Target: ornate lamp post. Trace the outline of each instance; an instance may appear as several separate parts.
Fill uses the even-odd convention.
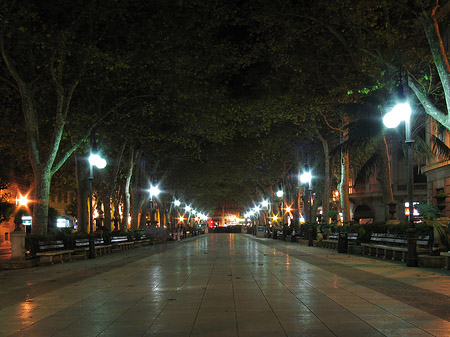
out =
[[[153,197],[157,197],[160,193],[161,192],[158,186],[155,186],[151,185],[149,190],[150,200],[150,227],[155,221],[154,216],[154,212]]]
[[[89,258],[91,259],[96,257],[95,250],[95,237],[93,229],[93,196],[92,198],[93,190],[93,166],[95,166],[99,169],[103,169],[107,165],[106,160],[102,158],[96,154],[91,154],[89,157],[89,169],[90,167],[89,176],[89,233]]]
[[[301,183],[305,184],[306,186],[305,194],[307,211],[307,212],[304,213],[307,214],[307,221],[309,222],[308,239],[308,246],[313,246],[313,230],[312,226],[311,193],[311,183],[312,175],[310,171],[308,170],[309,171],[305,171],[301,176],[300,174],[300,179]]]
[[[409,224],[407,232],[408,242],[407,266],[412,267],[417,267],[418,265],[417,249],[416,244],[416,230],[414,222],[413,199],[413,176],[412,153],[412,145],[414,141],[411,137],[411,131],[410,118],[412,111],[408,101],[399,103],[389,112],[383,117],[383,123],[388,128],[394,128],[398,126],[402,120],[405,122],[405,143],[407,146],[407,185],[408,189],[409,215]]]

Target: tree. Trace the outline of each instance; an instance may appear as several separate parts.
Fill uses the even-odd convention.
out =
[[[65,128],[70,118],[69,114],[74,93],[84,76],[88,75],[92,66],[101,57],[96,45],[104,31],[106,17],[112,13],[102,7],[87,6],[84,2],[65,2],[64,6],[59,2],[50,1],[38,4],[31,1],[14,2],[9,6],[3,2],[1,22],[0,48],[6,72],[15,83],[15,88],[20,96],[24,117],[31,164],[34,176],[34,198],[40,201],[33,206],[33,222],[32,231],[36,234],[46,234],[50,185],[52,177],[79,146],[95,125],[91,124],[73,145],[65,144]],[[53,102],[50,97],[56,98]]]

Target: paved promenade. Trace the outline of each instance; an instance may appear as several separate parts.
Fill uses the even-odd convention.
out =
[[[418,268],[406,268],[404,264],[359,256],[341,254],[325,249],[269,239],[260,239],[244,234],[207,234],[178,242],[139,248],[124,252],[107,255],[92,260],[78,261],[50,266],[0,272],[0,336],[59,336],[63,337],[114,336],[263,336],[321,336],[450,336],[450,272]]]

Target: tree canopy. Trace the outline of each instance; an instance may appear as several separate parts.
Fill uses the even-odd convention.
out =
[[[423,1],[303,1],[297,2],[261,1],[112,1],[26,1],[0,1],[1,47],[1,96],[4,124],[0,126],[2,158],[10,154],[5,137],[13,139],[18,162],[29,156],[34,190],[39,200],[47,200],[35,207],[36,232],[45,232],[49,192],[53,177],[75,151],[89,152],[88,140],[94,138],[108,156],[137,151],[148,164],[148,175],[155,175],[175,193],[190,196],[209,209],[222,200],[251,200],[278,183],[307,160],[320,162],[318,175],[325,175],[321,145],[325,141],[334,148],[340,142],[338,133],[327,125],[343,126],[343,107],[357,103],[368,96],[376,96],[380,109],[384,109],[402,81],[401,76],[407,78],[417,113],[427,113],[450,129],[447,112],[449,105],[448,61],[438,28],[449,9],[449,1],[437,1],[433,4]],[[117,182],[126,179],[127,166],[122,162]],[[7,124],[15,137],[7,137]]]

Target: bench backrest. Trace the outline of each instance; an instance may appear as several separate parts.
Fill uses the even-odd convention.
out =
[[[65,246],[63,241],[61,240],[55,240],[53,241],[39,241],[38,246],[39,251],[47,251],[64,249]]]
[[[373,244],[374,243],[399,246],[400,245],[407,245],[408,239],[406,234],[399,234],[377,233],[372,233],[370,240]],[[432,237],[429,235],[421,235],[417,237],[417,246],[428,247],[432,244]]]
[[[431,245],[433,241],[433,237],[430,235],[419,235],[417,238],[417,244],[418,246],[427,247],[431,246]]]
[[[111,238],[111,243],[124,242],[128,241],[128,240],[127,236],[114,236],[112,237]]]
[[[359,233],[348,233],[348,240],[358,240],[359,236]]]
[[[329,233],[328,238],[328,239],[333,240],[337,240],[338,238],[338,233]]]
[[[88,247],[89,245],[89,240],[90,239],[86,238],[75,239],[75,247]],[[102,238],[95,238],[94,243],[96,246],[100,245],[104,245],[104,239]]]
[[[357,233],[347,233],[347,239],[350,240],[357,240],[359,236],[359,234]],[[338,237],[339,233],[330,233],[328,237],[328,239],[334,240],[338,240]]]

